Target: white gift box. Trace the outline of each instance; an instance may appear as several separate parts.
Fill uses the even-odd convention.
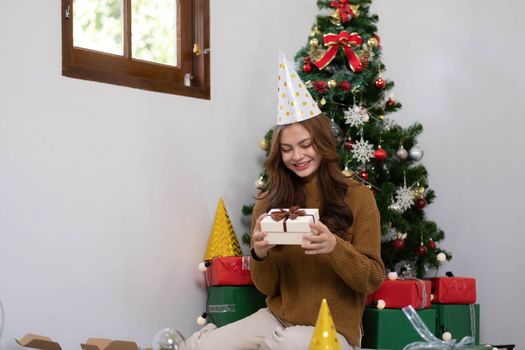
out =
[[[317,223],[319,220],[319,213],[317,208],[300,208],[299,210],[306,212],[304,216],[297,216],[294,220],[289,217],[276,221],[271,217],[271,213],[281,211],[280,209],[271,209],[268,214],[261,222],[261,230],[267,232],[266,240],[271,244],[302,244],[304,234],[315,234],[310,227],[310,223]],[[288,209],[281,209],[287,212],[290,210]]]

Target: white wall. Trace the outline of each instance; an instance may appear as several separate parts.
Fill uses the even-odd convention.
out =
[[[131,339],[146,347],[156,331],[165,326],[177,327],[187,334],[196,329],[193,319],[204,310],[203,278],[195,268],[204,252],[219,196],[223,196],[238,235],[242,234],[240,208],[254,192],[253,183],[259,172],[262,153],[256,145],[274,119],[274,68],[279,47],[291,56],[304,44],[317,11],[315,1],[289,0],[211,2],[212,34],[212,101],[205,101],[65,78],[60,76],[60,2],[6,0],[0,13],[0,78],[0,297],[6,310],[6,323],[0,349],[15,349],[12,339],[28,332],[50,335],[71,350],[90,336]],[[482,307],[482,340],[497,343],[513,342],[525,347],[525,337],[518,327],[525,307],[520,291],[524,284],[517,257],[524,242],[518,215],[524,211],[518,202],[525,194],[518,177],[525,167],[518,143],[523,125],[520,103],[524,73],[520,66],[525,52],[521,46],[524,27],[521,16],[525,7],[520,1],[505,1],[497,5],[472,0],[459,2],[402,0],[376,2],[387,69],[385,76],[396,81],[395,96],[405,105],[402,111],[392,116],[404,125],[420,120],[426,128],[419,141],[425,152],[424,162],[439,198],[427,211],[449,235],[443,245],[454,253],[454,260],[442,269],[478,277],[478,299]],[[23,28],[20,20],[34,25]]]
[[[525,213],[522,201],[525,193],[522,183],[525,172],[525,158],[521,151],[525,122],[522,104],[525,90],[525,72],[522,66],[525,61],[525,49],[523,45],[525,3],[518,0],[509,0],[496,3],[481,1],[398,0],[394,1],[376,1],[374,7],[380,17],[379,28],[384,50],[384,62],[389,70],[383,75],[395,81],[394,95],[404,104],[402,111],[392,116],[405,127],[416,121],[421,122],[426,130],[418,140],[425,153],[423,161],[429,171],[431,187],[436,191],[437,199],[428,209],[428,214],[445,232],[446,238],[442,246],[453,252],[453,260],[440,270],[440,274],[450,270],[460,276],[476,276],[478,285],[478,301],[481,305],[481,341],[497,344],[515,343],[518,349],[525,349],[525,334],[522,329],[525,300],[522,294],[525,287],[522,252],[525,245],[522,220]]]
[[[104,337],[134,340],[142,346],[149,345],[156,331],[167,326],[178,328],[187,335],[196,329],[195,320],[205,309],[203,277],[197,266],[204,254],[219,197],[223,197],[238,235],[242,235],[241,208],[255,193],[254,182],[258,175],[263,154],[258,147],[259,141],[275,119],[274,91],[278,49],[283,48],[291,57],[304,44],[317,9],[314,2],[306,6],[303,1],[211,1],[212,83],[212,101],[205,101],[61,77],[60,1],[31,1],[3,0],[0,13],[0,256],[0,297],[6,312],[4,336],[0,342],[0,349],[15,349],[13,338],[32,332],[51,336],[68,349],[80,349],[79,344],[89,337]]]

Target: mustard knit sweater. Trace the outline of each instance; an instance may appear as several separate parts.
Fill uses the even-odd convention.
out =
[[[374,197],[370,189],[355,181],[348,180],[348,193],[346,201],[352,212],[354,221],[343,239],[336,235],[337,245],[329,254],[307,255],[299,245],[279,245],[272,248],[264,259],[259,261],[252,259],[251,271],[254,284],[266,297],[266,304],[273,314],[282,320],[295,325],[315,326],[322,298],[327,300],[336,329],[352,346],[361,346],[361,322],[366,296],[378,288],[384,279],[384,268],[380,255],[380,218]],[[305,187],[308,208],[319,208],[320,200],[317,186],[313,183],[307,183]],[[252,230],[254,222],[265,210],[265,199],[257,200],[253,211]]]

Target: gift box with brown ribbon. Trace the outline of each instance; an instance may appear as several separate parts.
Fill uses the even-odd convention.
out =
[[[300,208],[295,206],[288,209],[271,209],[266,217],[261,222],[261,230],[267,232],[266,240],[268,240],[270,244],[301,244],[303,241],[303,236],[306,234],[316,234],[310,227],[310,224],[319,222],[319,213],[317,208]]]

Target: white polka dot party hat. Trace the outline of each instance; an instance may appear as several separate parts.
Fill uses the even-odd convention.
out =
[[[309,119],[321,114],[319,107],[310,94],[304,83],[294,69],[292,64],[285,57],[284,53],[280,52],[279,56],[278,83],[277,125],[284,125],[302,121]]]

